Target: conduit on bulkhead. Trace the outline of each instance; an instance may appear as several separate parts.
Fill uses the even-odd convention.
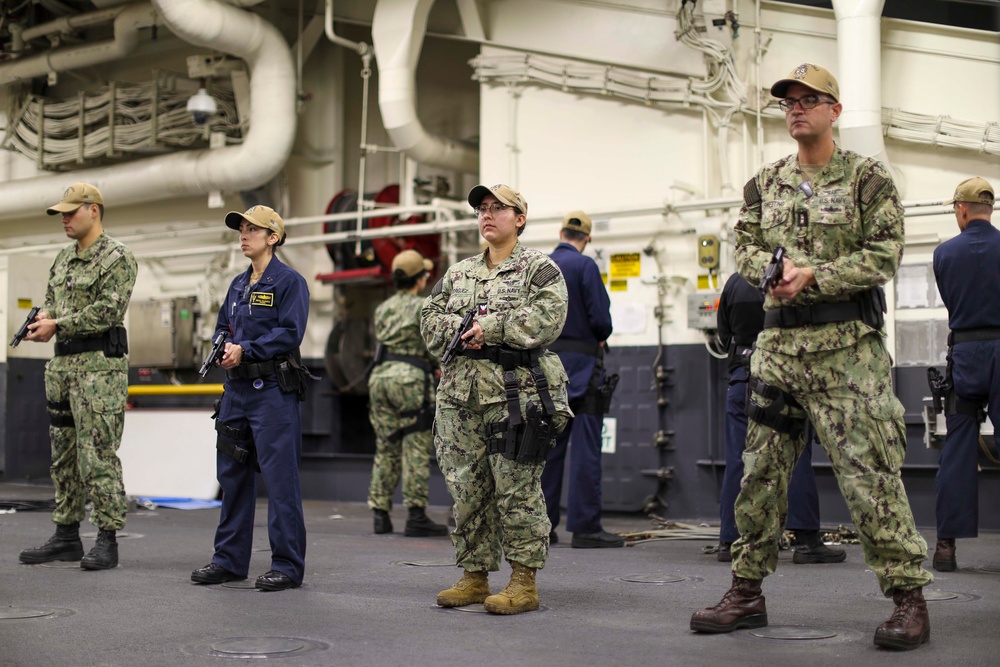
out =
[[[458,142],[429,134],[417,117],[416,106],[415,73],[426,28],[428,16],[434,0],[378,0],[372,22],[372,38],[379,71],[379,106],[384,126],[395,145],[409,157],[423,164],[470,173],[477,173],[479,168],[479,151]]]

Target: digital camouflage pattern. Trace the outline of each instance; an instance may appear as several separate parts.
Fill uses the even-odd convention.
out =
[[[434,440],[438,461],[455,504],[456,528],[452,535],[458,565],[468,570],[497,570],[502,550],[506,558],[529,567],[542,568],[547,554],[549,524],[540,483],[544,463],[524,464],[486,453],[486,425],[508,418],[501,367],[489,361],[458,356],[443,369],[439,387]],[[517,244],[508,259],[490,270],[482,253],[453,265],[433,289],[422,310],[421,330],[428,349],[439,358],[469,308],[476,307],[486,346],[506,345],[518,349],[536,349],[556,341],[567,316],[567,289],[558,267],[544,254]],[[552,419],[557,429],[561,429],[572,414],[567,403],[566,374],[556,354],[545,352],[540,361],[557,414]],[[516,373],[522,415],[528,400],[537,401],[537,393],[528,368],[518,367]]]
[[[806,287],[793,301],[779,302],[769,295],[765,295],[765,308],[845,301],[860,292],[886,283],[894,276],[902,256],[904,240],[903,208],[891,176],[878,161],[837,147],[829,163],[811,179],[812,196],[808,197],[798,188],[805,179],[794,154],[762,168],[745,186],[743,207],[737,224],[735,257],[739,271],[751,284],[759,284],[776,246],[783,245],[791,262],[798,266],[812,266],[818,285]],[[765,329],[757,339],[758,348],[791,354],[848,347],[875,330],[859,321],[789,329]]]
[[[882,591],[888,595],[895,588],[906,590],[929,584],[934,578],[920,565],[926,556],[926,543],[916,530],[899,473],[905,453],[904,408],[891,390],[891,362],[880,332],[858,321],[787,328],[768,328],[760,334],[751,362],[751,375],[792,395],[803,407],[829,457],[862,542],[866,563],[878,578]],[[764,307],[846,301],[854,294],[889,281],[898,267],[903,247],[903,212],[895,186],[881,163],[837,147],[831,161],[813,177],[811,198],[798,189],[803,179],[795,154],[763,168],[744,188],[744,205],[738,223],[736,257],[740,273],[754,284],[758,283],[776,245],[784,245],[793,264],[814,267],[818,285],[806,288],[793,302],[782,302],[768,295]],[[744,454],[745,474],[736,504],[736,521],[741,537],[732,547],[734,575],[757,580],[774,571],[777,561],[777,542],[787,514],[787,482],[804,443],[751,420]],[[766,406],[769,400],[755,393],[755,401]],[[784,408],[784,413],[801,417],[803,412]]]
[[[56,508],[53,513],[53,522],[64,524],[82,520],[88,494],[93,504],[92,523],[104,530],[120,530],[125,524],[126,507],[120,462],[116,453],[120,444],[127,396],[127,357],[108,358],[100,350],[53,357],[45,366],[46,400],[57,405],[49,408],[50,414],[61,424],[71,415],[73,426],[50,426],[52,453],[51,473],[56,490]],[[51,268],[43,309],[58,321],[57,339],[65,340],[101,334],[113,327],[122,325],[137,274],[137,264],[131,253],[124,245],[102,233],[94,243],[78,254],[75,243],[60,252]],[[68,401],[69,415],[64,409]]]
[[[391,435],[415,422],[417,416],[403,417],[403,413],[416,410],[427,400],[433,405],[435,392],[432,379],[422,369],[405,362],[389,361],[376,366],[369,378],[369,416],[376,435],[376,451],[367,503],[371,509],[391,510],[394,491],[402,476],[402,494],[405,507],[426,507],[428,503],[428,483],[433,445],[431,429],[410,433],[401,440],[388,441]],[[419,357],[433,363],[420,335],[420,319],[423,297],[403,292],[398,292],[376,308],[374,319],[375,338],[391,353]]]

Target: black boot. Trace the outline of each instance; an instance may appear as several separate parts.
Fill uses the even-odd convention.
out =
[[[385,534],[394,532],[390,517],[387,511],[375,509],[373,512],[373,532],[376,534]]]
[[[843,549],[829,548],[820,539],[818,531],[795,530],[796,544],[793,550],[793,563],[798,564],[842,563],[846,558],[846,553]]]
[[[403,534],[408,537],[420,537],[443,536],[448,535],[449,531],[447,526],[435,523],[427,516],[423,507],[410,507],[408,510],[408,517]]]
[[[101,570],[115,568],[118,564],[118,545],[116,539],[116,531],[111,531],[99,529],[95,545],[85,557],[81,561],[81,568],[88,570]]]
[[[83,556],[83,548],[79,533],[79,521],[71,524],[57,524],[55,534],[42,546],[24,550],[20,554],[19,558],[22,563],[31,564],[36,564],[54,561],[79,561]]]

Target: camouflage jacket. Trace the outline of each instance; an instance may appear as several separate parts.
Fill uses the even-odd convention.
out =
[[[559,337],[567,315],[567,288],[561,272],[553,261],[541,252],[526,248],[518,243],[509,257],[494,269],[488,269],[484,252],[453,265],[435,286],[424,304],[421,319],[421,331],[430,353],[440,358],[468,309],[475,306],[480,310],[475,319],[483,329],[486,346],[506,345],[516,349],[535,349],[551,344]],[[505,396],[501,365],[489,361],[457,356],[442,371],[439,392],[459,402],[467,402],[475,387],[477,399],[482,405],[505,401]],[[555,353],[547,352],[539,360],[557,411],[570,416],[566,395],[567,375]],[[519,367],[516,374],[519,390],[522,394],[535,395],[534,383],[527,368]]]
[[[426,348],[420,330],[421,311],[424,301],[423,297],[405,292],[398,292],[377,307],[374,316],[374,331],[377,341],[383,345],[388,353],[418,357],[427,361],[432,367],[436,364]],[[371,375],[372,380],[379,378],[423,381],[426,375],[424,371],[414,365],[403,362],[386,361],[376,366]]]
[[[896,188],[889,174],[881,162],[837,147],[831,159],[811,181],[812,196],[807,197],[799,187],[804,178],[794,154],[762,168],[744,187],[744,202],[737,225],[735,258],[740,273],[753,284],[759,284],[776,246],[784,245],[789,260],[797,266],[813,267],[817,285],[807,287],[792,301],[777,300],[768,295],[765,301],[766,310],[783,306],[849,301],[861,292],[891,280],[900,264],[904,244],[903,210]],[[758,347],[788,354],[838,349],[853,345],[859,338],[875,330],[859,320],[786,329],[766,328],[757,339]]]
[[[137,274],[137,264],[129,248],[103,233],[87,248],[78,254],[75,243],[61,251],[51,267],[43,309],[58,321],[56,337],[59,341],[100,334],[116,326],[122,326]],[[54,357],[49,363],[49,367],[58,370],[96,371],[111,370],[128,370],[127,358],[106,358],[103,351],[89,351],[77,354]]]

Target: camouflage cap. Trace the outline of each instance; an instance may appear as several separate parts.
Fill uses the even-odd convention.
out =
[[[433,267],[433,263],[429,260],[424,258],[418,251],[411,249],[407,249],[402,251],[396,255],[392,262],[391,267],[392,274],[394,278],[400,277],[407,278],[414,277],[425,271],[430,271]]]
[[[839,102],[839,86],[835,77],[825,68],[809,63],[805,63],[795,68],[787,77],[774,83],[770,90],[771,95],[778,98],[785,98],[788,87],[794,83],[799,83],[820,93],[828,95]]]
[[[282,238],[284,235],[284,223],[282,219],[272,208],[261,205],[250,207],[245,213],[241,213],[234,211],[228,213],[225,218],[225,225],[234,230],[239,231],[242,221],[246,221],[252,224],[269,230],[277,234]]]
[[[945,203],[951,205],[958,202],[986,204],[992,206],[995,200],[994,190],[988,181],[980,177],[973,177],[962,182],[957,186],[953,198]]]
[[[88,183],[82,182],[77,182],[67,188],[64,193],[60,202],[48,208],[46,213],[53,215],[72,212],[84,204],[96,204],[103,205],[104,201],[100,191],[94,186]]]
[[[527,213],[527,202],[521,194],[509,186],[501,184],[498,184],[491,187],[480,185],[475,186],[470,192],[468,198],[469,204],[474,208],[478,207],[487,194],[493,194],[497,199],[503,203],[516,208],[526,215]]]
[[[592,225],[592,220],[584,211],[573,211],[564,216],[562,227],[564,229],[581,232],[587,235],[591,235]]]

